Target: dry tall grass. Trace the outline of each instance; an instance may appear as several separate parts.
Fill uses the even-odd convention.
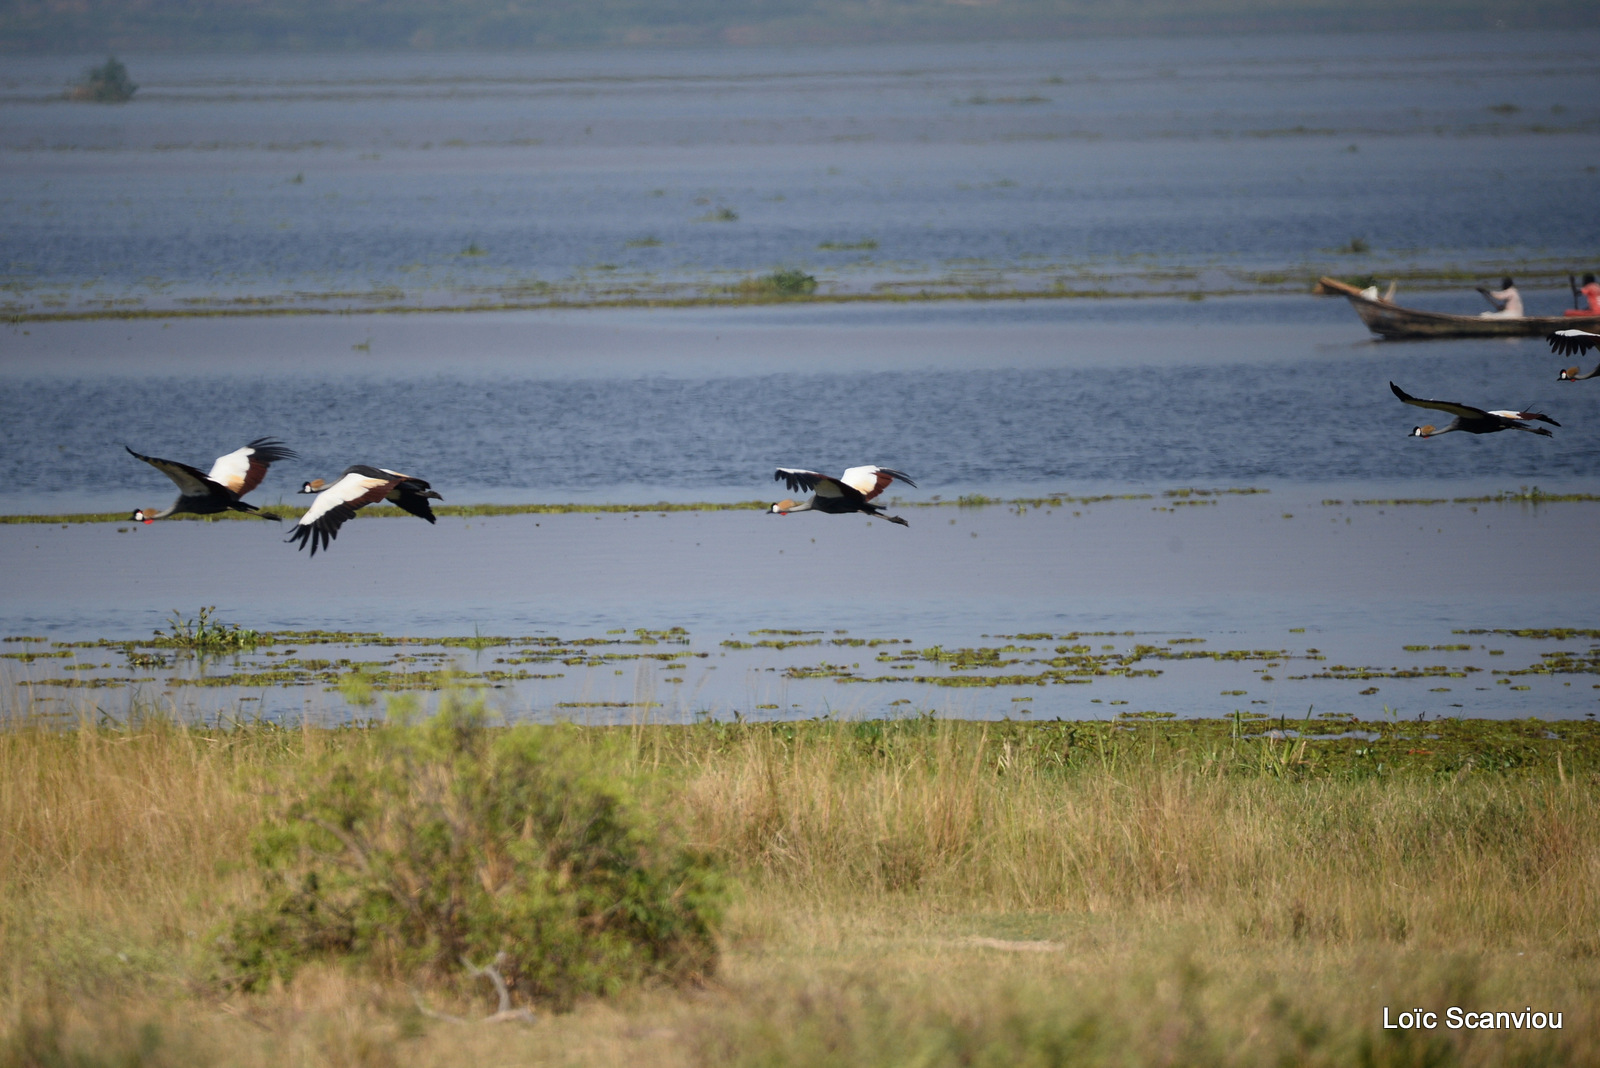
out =
[[[210,982],[209,942],[231,905],[256,891],[247,845],[273,783],[312,747],[364,744],[363,732],[250,728],[215,733],[154,722],[130,730],[11,728],[0,742],[0,1064],[282,1064],[653,1063],[668,1064],[1405,1064],[1600,1063],[1600,774],[1594,730],[1529,741],[1516,767],[1481,759],[1381,770],[1345,746],[1312,747],[1171,727],[1049,729],[941,722],[633,728],[631,758],[652,796],[728,859],[746,889],[727,934],[726,964],[719,982],[696,995],[651,990],[514,1029],[450,1024],[425,1016],[409,993],[335,970],[313,969],[287,989],[244,998]],[[1384,1031],[1383,1007],[1561,1010],[1562,1031]],[[434,991],[434,1008],[475,1012]]]
[[[767,880],[813,897],[851,901],[898,891],[944,908],[1103,913],[1139,907],[1224,916],[1241,935],[1452,943],[1463,938],[1501,946],[1568,933],[1600,949],[1600,894],[1572,894],[1573,887],[1600,886],[1600,799],[1593,768],[1512,774],[1321,774],[1287,743],[1248,739],[1199,751],[1165,743],[1159,726],[1143,727],[1147,742],[1110,736],[1065,757],[1026,727],[937,724],[863,739],[849,727],[810,726],[782,732],[756,730],[717,750],[694,749],[692,735],[659,736],[684,746],[684,800],[707,841]]]

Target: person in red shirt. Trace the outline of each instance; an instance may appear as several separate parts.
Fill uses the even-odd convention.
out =
[[[1583,277],[1583,285],[1574,291],[1575,298],[1581,294],[1586,300],[1587,308],[1576,308],[1568,310],[1563,314],[1569,316],[1581,316],[1600,315],[1600,283],[1596,283],[1596,276],[1592,273],[1586,273]]]

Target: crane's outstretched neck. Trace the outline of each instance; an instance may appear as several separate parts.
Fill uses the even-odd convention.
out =
[[[159,511],[148,510],[140,508],[135,510],[131,517],[131,521],[147,524],[162,519],[179,512],[182,499],[167,508]]]
[[[798,502],[787,499],[771,505],[769,512],[773,514],[787,514],[793,512],[801,512],[814,510],[812,501]]]

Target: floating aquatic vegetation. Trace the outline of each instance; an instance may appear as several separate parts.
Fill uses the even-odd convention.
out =
[[[1352,506],[1387,506],[1461,504],[1472,505],[1517,503],[1522,504],[1575,503],[1600,501],[1600,494],[1582,493],[1546,493],[1536,486],[1529,487],[1525,486],[1516,491],[1503,491],[1494,494],[1448,498],[1418,498],[1356,499],[1349,502]],[[1322,500],[1324,506],[1338,506],[1346,503],[1341,500]]]
[[[1525,669],[1493,670],[1491,674],[1510,676],[1568,674],[1600,674],[1600,648],[1592,648],[1586,653],[1579,653],[1562,650],[1542,653],[1540,662]]]
[[[26,663],[42,658],[53,658],[66,657],[73,654],[68,650],[62,649],[49,651],[31,651],[0,653],[0,658],[13,659]]]
[[[1562,641],[1583,638],[1600,640],[1600,629],[1578,628],[1521,628],[1519,629],[1459,629],[1452,632],[1457,634],[1478,635],[1493,634],[1540,640],[1555,640]]]
[[[204,606],[199,609],[197,617],[185,618],[175,608],[169,618],[169,629],[165,632],[157,631],[153,645],[160,647],[182,648],[200,651],[226,651],[255,647],[262,638],[256,631],[243,629],[237,624],[222,624],[215,617],[215,606]]]
[[[654,701],[635,701],[619,702],[589,701],[587,702],[558,702],[555,707],[562,708],[608,709],[661,708],[663,703]]]
[[[765,700],[751,671],[772,672],[771,679],[808,686],[831,683],[858,687],[850,714],[897,707],[907,686],[1024,691],[1099,683],[1121,688],[1173,674],[1161,688],[1166,711],[1187,715],[1218,710],[1219,698],[1245,698],[1259,685],[1313,686],[1331,683],[1468,679],[1484,669],[1468,664],[1369,664],[1350,660],[1323,667],[1326,655],[1316,648],[1209,648],[1206,637],[1115,631],[1022,632],[973,646],[921,645],[908,638],[830,637],[825,629],[761,628],[749,632],[752,640],[706,638],[699,649],[686,627],[613,629],[602,636],[564,637],[553,635],[390,636],[371,632],[293,631],[255,633],[252,642],[207,651],[227,654],[226,667],[159,632],[146,641],[110,640],[41,643],[0,656],[2,664],[61,663],[91,650],[115,650],[114,664],[95,657],[64,665],[48,679],[14,680],[30,694],[157,684],[187,719],[201,714],[202,701],[264,700],[270,716],[296,715],[300,706],[340,721],[386,692],[437,692],[464,685],[509,690],[518,715],[546,715],[573,701],[598,707],[633,707],[649,693],[636,687],[692,684],[696,698],[714,710],[747,699],[746,709],[803,715],[803,704]],[[1546,648],[1530,663],[1495,670],[1498,687],[1476,686],[1476,691],[1506,695],[1539,688],[1539,677],[1600,673],[1600,646],[1573,649],[1572,641],[1600,637],[1600,631],[1546,629],[1521,633],[1565,648]],[[1082,716],[1088,704],[1064,694],[1025,699],[1030,714]],[[707,673],[716,669],[721,658],[729,680],[743,671],[757,692],[720,693],[712,675],[688,676],[695,662]],[[208,609],[199,620],[174,619],[173,631],[230,633]],[[1405,651],[1465,654],[1477,647],[1463,641],[1408,645]],[[634,694],[614,694],[609,687],[631,661],[638,679]],[[1505,707],[1463,685],[1460,699],[1486,712],[1504,712]],[[1394,690],[1402,701],[1433,700],[1449,686]],[[273,702],[270,691],[313,690],[329,696],[323,705],[299,697]],[[1584,702],[1568,689],[1557,714],[1583,714]],[[1113,706],[1128,705],[1132,692],[1117,688],[1104,696]],[[867,648],[868,663],[826,659]],[[49,711],[30,696],[13,705]],[[1352,701],[1356,691],[1340,688],[1338,700]],[[1214,665],[1197,676],[1187,664]],[[1287,695],[1276,688],[1270,695],[1275,703]],[[1003,708],[1019,711],[1009,695]],[[1295,670],[1302,660],[1318,667]]]

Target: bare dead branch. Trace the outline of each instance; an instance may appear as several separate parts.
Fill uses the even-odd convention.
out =
[[[470,976],[486,976],[494,983],[498,996],[498,1011],[483,1019],[483,1023],[495,1023],[516,1020],[531,1022],[536,1018],[529,1009],[513,1009],[508,987],[498,968],[505,963],[506,956],[505,951],[498,952],[492,962],[483,966],[475,966],[465,955],[460,960]]]

